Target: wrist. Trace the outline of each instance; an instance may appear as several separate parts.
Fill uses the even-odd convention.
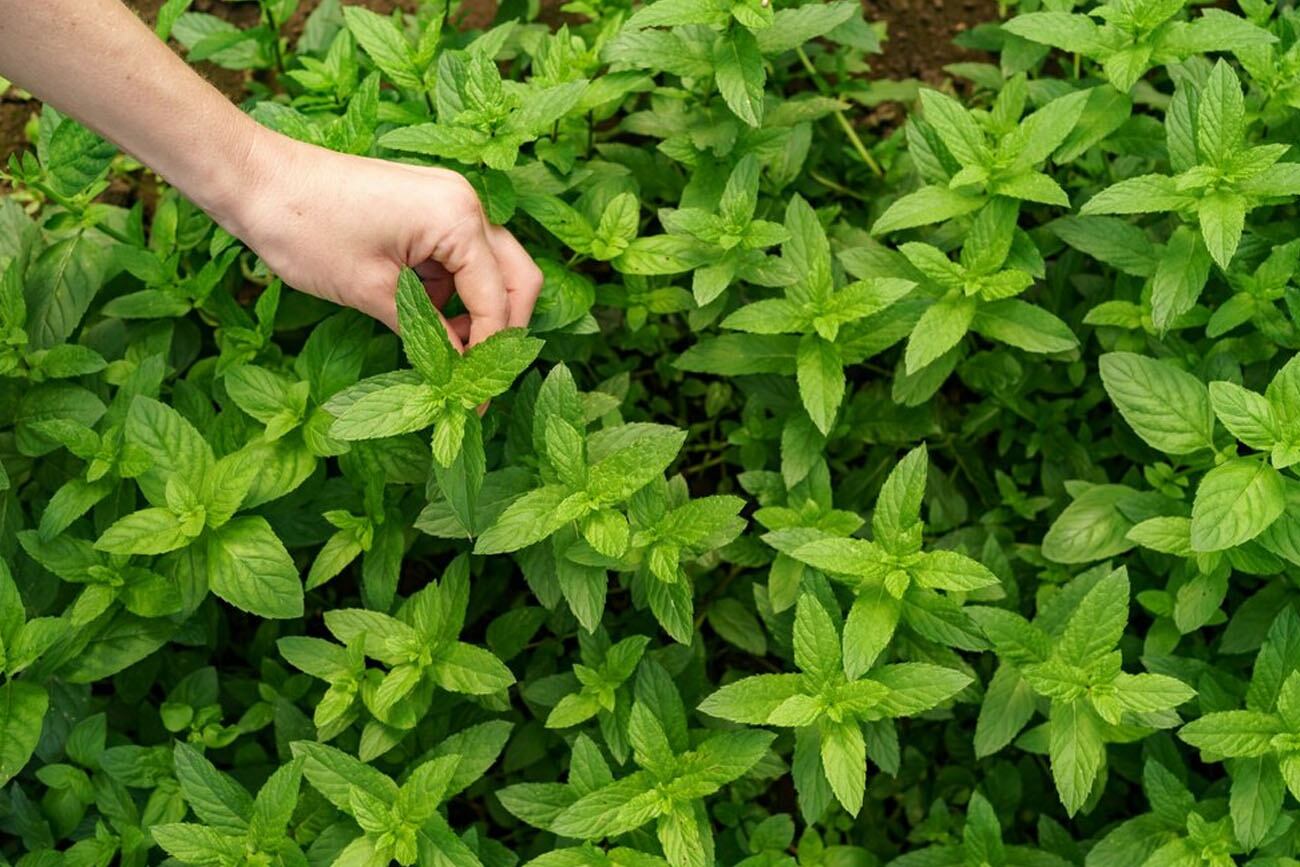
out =
[[[208,151],[203,166],[190,174],[183,183],[175,184],[187,197],[206,212],[222,227],[245,241],[253,220],[254,204],[270,179],[275,158],[272,152],[281,149],[281,144],[275,139],[283,137],[263,127],[251,118],[236,110],[238,118],[233,118],[219,145]]]

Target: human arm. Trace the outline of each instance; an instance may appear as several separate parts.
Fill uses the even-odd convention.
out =
[[[473,188],[455,172],[335,153],[267,130],[249,118],[162,43],[120,0],[0,0],[0,73],[104,136],[158,173],[259,254],[291,287],[361,310],[396,328],[394,289],[401,265],[415,267],[439,308],[455,290],[469,314],[450,323],[454,337],[474,344],[502,327],[526,325],[541,287],[540,271],[508,230],[488,224]]]

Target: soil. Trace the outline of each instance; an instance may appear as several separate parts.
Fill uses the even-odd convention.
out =
[[[34,103],[12,99],[0,100],[0,166],[7,165],[9,156],[25,148],[24,129],[29,119],[39,109]]]
[[[948,77],[942,67],[955,62],[988,59],[985,55],[959,48],[951,41],[959,34],[978,24],[996,21],[1000,15],[997,0],[863,0],[868,20],[886,22],[887,35],[882,54],[871,59],[873,77],[892,79],[916,78],[933,85],[939,85]]]

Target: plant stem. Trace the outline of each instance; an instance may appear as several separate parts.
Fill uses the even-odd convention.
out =
[[[279,24],[275,21],[267,4],[264,2],[260,4],[261,10],[261,17],[271,34],[271,45],[274,64],[277,76],[284,74],[284,59],[280,45]]]
[[[831,190],[839,194],[851,197],[867,203],[869,199],[861,194],[856,192],[851,189],[828,178],[815,170],[811,170],[808,175],[814,180]]]
[[[872,156],[841,109],[836,109],[833,114],[841,128],[847,136],[854,149],[862,160],[876,176],[883,177],[883,170]],[[831,94],[832,90],[829,85],[816,70],[802,47],[797,47],[796,52],[802,64],[822,94]]]
[[[84,218],[86,208],[77,206],[74,202],[58,193],[42,181],[30,180],[32,181],[22,180],[23,184],[39,191],[47,198],[75,215],[79,220]],[[134,246],[135,242],[115,229],[101,223],[96,223],[88,228],[96,229],[119,243]],[[15,181],[10,175],[2,175],[6,180]]]
[[[118,242],[130,246],[135,246],[135,243],[117,230],[101,223],[96,223],[93,228],[103,233]]]

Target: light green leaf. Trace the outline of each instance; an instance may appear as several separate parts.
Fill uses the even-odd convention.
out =
[[[753,34],[743,27],[732,27],[719,40],[714,55],[715,73],[718,90],[736,116],[752,127],[760,127],[763,117],[763,99],[766,74],[758,44]]]
[[[800,339],[796,359],[797,369],[796,376],[802,401],[811,418],[823,435],[829,434],[839,408],[843,400],[846,386],[842,360],[839,352],[834,344],[815,334],[806,334]]]
[[[208,537],[207,550],[208,579],[212,591],[236,607],[266,618],[278,619],[300,617],[303,612],[303,587],[298,571],[283,544],[263,517],[257,516],[242,516],[232,520]]]
[[[1100,729],[1100,722],[1090,708],[1082,701],[1053,703],[1049,723],[1051,769],[1056,786],[1067,812],[1071,815],[1078,813],[1088,799],[1105,763],[1105,748]]]
[[[34,751],[42,731],[43,722],[49,702],[48,694],[43,686],[32,683],[11,679],[0,687],[0,785],[6,784],[24,768]]]
[[[1170,454],[1184,454],[1213,447],[1214,418],[1207,387],[1192,375],[1166,362],[1127,352],[1111,352],[1100,357],[1100,372],[1106,391],[1125,420],[1143,440],[1153,447]]]
[[[1242,544],[1256,537],[1281,515],[1286,505],[1282,476],[1269,464],[1247,458],[1234,458],[1216,467],[1204,476],[1197,488],[1192,511],[1191,544],[1194,551],[1219,551]]]

